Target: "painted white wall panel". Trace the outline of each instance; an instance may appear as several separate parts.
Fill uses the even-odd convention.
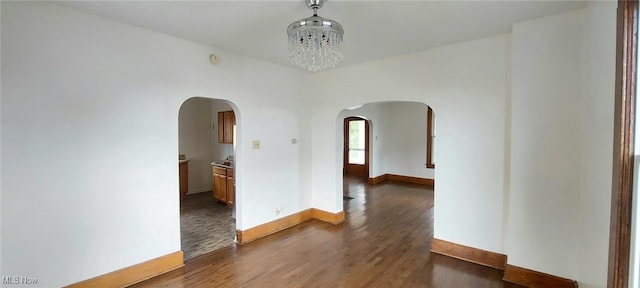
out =
[[[513,33],[480,39],[313,74],[236,55],[232,53],[46,3],[2,2],[1,132],[1,259],[2,275],[36,275],[44,286],[61,286],[126,267],[179,250],[178,177],[178,111],[183,102],[192,97],[226,99],[236,112],[238,142],[236,154],[237,228],[242,230],[312,207],[332,212],[342,211],[342,151],[340,125],[345,108],[370,102],[407,101],[429,104],[437,117],[434,233],[437,238],[508,255],[511,264],[579,280],[581,287],[604,287],[605,283],[611,159],[613,50],[615,7],[610,3],[589,3],[586,10],[516,24]],[[391,173],[429,178],[429,170],[404,164],[411,153],[386,155],[387,151],[424,147],[421,137],[409,138],[397,145],[387,140],[400,135],[392,127],[410,122],[405,103],[385,110],[373,103],[360,112],[371,115],[374,135],[372,176]],[[220,64],[213,66],[207,58],[212,52],[222,56]],[[226,157],[227,152],[214,148],[212,158]],[[251,149],[251,140],[261,140],[260,150]],[[281,215],[275,216],[275,206],[281,207]],[[424,151],[416,159],[424,161]]]
[[[188,193],[194,193],[210,191],[212,186],[211,171],[212,147],[213,133],[210,125],[212,116],[210,107],[211,99],[195,97],[187,100],[181,106],[179,112],[179,138],[179,153],[184,154],[188,160]]]
[[[503,252],[502,237],[502,213],[504,165],[504,115],[508,86],[507,78],[509,54],[509,34],[471,41],[314,74],[316,80],[312,128],[314,136],[313,156],[313,207],[332,211],[342,210],[341,146],[335,131],[336,117],[343,109],[366,103],[385,101],[409,101],[427,103],[432,106],[437,116],[438,131],[436,156],[438,160],[435,176],[437,180],[435,196],[435,237],[492,251]],[[326,191],[336,191],[332,195]]]
[[[402,102],[394,102],[388,104],[388,125],[386,139],[388,143],[385,153],[388,165],[387,169],[387,173],[414,177],[434,179],[434,169],[427,169],[425,165],[426,163],[426,141],[427,105],[422,103]]]
[[[578,11],[516,24],[513,28],[512,43],[512,79],[511,182],[506,252],[510,264],[576,280],[578,276],[578,252],[580,216],[580,201],[582,186],[582,120],[583,107],[582,100],[582,68],[584,11]]]
[[[308,114],[301,85],[304,76],[290,68],[241,57],[224,51],[47,3],[2,3],[2,184],[2,275],[34,275],[45,287],[58,287],[119,269],[180,250],[178,183],[178,111],[184,101],[195,96],[230,100],[238,111],[237,200],[237,228],[246,229],[311,207],[311,198],[308,194],[310,168],[308,152],[289,142],[292,137],[300,138],[300,143],[308,143],[304,118]],[[212,52],[223,55],[223,61],[214,66],[207,59]],[[251,150],[250,144],[253,139],[262,140],[262,150]],[[278,217],[273,211],[277,204],[283,208]]]
[[[582,187],[580,202],[579,266],[579,281],[580,287],[594,288],[607,286],[608,257],[613,153],[613,122],[615,91],[616,15],[616,1],[589,1],[585,10],[584,43],[584,71],[582,125]]]

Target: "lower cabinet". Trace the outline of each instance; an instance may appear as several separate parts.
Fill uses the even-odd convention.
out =
[[[226,195],[227,205],[231,207],[233,206],[235,189],[234,182],[234,170],[232,169],[227,169],[226,190]]]
[[[186,195],[188,191],[188,162],[186,161],[180,161],[179,164],[179,186],[180,200],[182,200]]]
[[[215,199],[226,204],[231,207],[233,205],[234,193],[234,173],[233,169],[229,168],[225,168],[216,166],[212,166],[212,175],[213,191],[213,195]]]

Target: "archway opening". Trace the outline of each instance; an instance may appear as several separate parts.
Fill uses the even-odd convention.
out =
[[[436,115],[430,106],[422,102],[400,101],[367,103],[344,109],[338,114],[336,129],[337,133],[338,147],[343,147],[339,151],[339,159],[343,159],[342,175],[346,175],[346,165],[349,159],[347,153],[352,153],[368,163],[366,174],[369,182],[379,182],[391,175],[397,175],[423,179],[422,180],[414,179],[416,181],[433,186],[435,175],[435,163],[436,159],[434,151],[436,144]],[[358,147],[353,151],[346,149],[349,145],[347,136],[351,135],[345,123],[349,119],[359,119],[366,120],[366,139],[367,143],[357,143]],[[361,154],[365,144],[370,144],[366,156]]]
[[[420,102],[395,101],[368,103],[345,109],[340,112],[337,118],[337,147],[341,147],[339,159],[343,159],[342,164],[342,186],[343,208],[349,221],[349,212],[364,208],[371,195],[368,192],[380,185],[393,182],[423,187],[430,207],[433,205],[433,192],[435,181],[435,113],[429,106]],[[363,173],[360,169],[367,169]],[[398,186],[401,190],[405,186]]]
[[[181,245],[185,261],[221,248],[234,245],[236,221],[236,196],[237,192],[235,188],[236,170],[236,160],[237,126],[239,115],[236,106],[227,100],[198,97],[194,97],[186,100],[180,107],[178,117],[179,128],[178,133],[180,216]]]

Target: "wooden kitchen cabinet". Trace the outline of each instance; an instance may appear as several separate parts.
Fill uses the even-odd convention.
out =
[[[180,200],[182,200],[186,195],[188,191],[188,160],[184,160],[179,162],[179,186]]]
[[[227,191],[227,185],[226,168],[222,168],[214,166],[212,168],[213,176],[212,181],[213,179],[213,194],[215,199],[222,202],[226,203],[227,201],[226,197]]]
[[[218,142],[222,143],[233,144],[233,127],[235,124],[235,115],[233,111],[223,111],[218,113]]]
[[[227,201],[227,205],[231,207],[233,206],[235,189],[234,184],[234,170],[232,169],[227,169],[227,185],[226,190],[227,194],[226,197]]]
[[[231,207],[233,205],[234,195],[234,170],[230,168],[218,166],[212,166],[212,175],[213,191],[213,195],[215,199],[226,204]]]
[[[218,126],[218,142],[220,143],[224,143],[224,130],[225,132],[224,125],[224,112],[218,112],[218,118],[217,122]]]

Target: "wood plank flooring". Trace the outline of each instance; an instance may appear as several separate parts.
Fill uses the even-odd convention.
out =
[[[345,195],[354,199],[344,201],[346,222],[336,226],[318,221],[312,220],[278,233],[241,246],[227,247],[186,261],[184,268],[173,271],[138,284],[132,287],[448,287],[502,287],[511,288],[520,286],[503,282],[501,271],[434,254],[428,252],[433,235],[433,190],[416,185],[390,182],[374,185],[367,184],[365,179],[345,178]]]

